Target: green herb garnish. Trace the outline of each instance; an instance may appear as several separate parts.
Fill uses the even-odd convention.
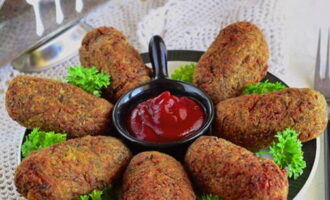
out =
[[[273,157],[274,162],[281,168],[284,168],[288,170],[288,176],[291,178],[297,179],[303,172],[303,170],[306,166],[306,162],[304,160],[301,141],[298,138],[298,133],[295,131],[290,129],[286,129],[286,130],[278,132],[275,136],[277,138],[277,142],[274,142],[271,146],[269,152]]]
[[[244,89],[243,94],[263,94],[275,91],[278,91],[287,88],[286,86],[279,82],[271,83],[267,80],[264,82],[262,82],[254,84],[249,85]]]
[[[110,186],[106,186],[103,190],[94,190],[90,193],[89,194],[81,195],[78,200],[117,200],[119,199],[116,193],[113,189],[111,185],[108,185]]]
[[[197,198],[197,200],[221,200],[221,198],[219,196],[210,194],[208,195],[203,195]]]
[[[81,200],[102,200],[103,191],[101,190],[93,190],[90,194],[86,195],[82,195],[78,198]]]
[[[78,200],[89,200],[90,198],[90,196],[88,195],[81,195]]]
[[[99,97],[100,95],[101,97],[101,89],[104,87],[108,87],[110,84],[110,76],[104,73],[99,72],[97,68],[96,67],[86,68],[85,68],[81,66],[76,66],[74,67],[70,67],[68,70],[68,75],[66,78],[68,82],[69,83],[77,86],[83,89],[87,92]]]
[[[32,151],[38,150],[61,142],[66,140],[67,135],[65,134],[60,133],[56,133],[53,131],[50,132],[40,131],[39,128],[34,128],[31,133],[26,136],[26,139],[22,146],[21,152],[22,150],[23,157],[27,157]]]
[[[184,81],[182,82],[192,83],[194,70],[196,66],[196,64],[194,63],[190,63],[192,64],[183,65],[176,69],[174,71],[171,75],[171,78],[175,80]]]

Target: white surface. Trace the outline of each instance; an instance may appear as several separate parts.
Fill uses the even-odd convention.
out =
[[[327,29],[330,25],[330,1],[322,0],[289,0],[286,8],[287,18],[287,31],[288,53],[289,57],[287,71],[286,75],[279,77],[289,84],[292,87],[313,87],[313,81],[316,51],[318,32],[320,27]],[[325,200],[324,191],[324,159],[323,140],[323,136],[321,136],[320,155],[318,166],[317,166],[315,175],[311,181],[310,186],[295,199],[299,200]]]

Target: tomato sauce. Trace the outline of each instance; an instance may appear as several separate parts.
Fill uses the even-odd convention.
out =
[[[201,106],[196,102],[190,98],[171,95],[167,90],[158,96],[142,102],[135,107],[130,114],[128,120],[128,127],[131,135],[141,140],[151,142],[165,142],[176,141],[192,134],[202,127],[205,118],[205,114]]]

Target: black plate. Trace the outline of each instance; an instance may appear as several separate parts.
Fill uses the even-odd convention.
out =
[[[303,146],[304,158],[306,162],[306,168],[305,168],[303,173],[297,180],[289,179],[289,192],[288,199],[293,199],[299,192],[302,189],[311,173],[314,163],[316,156],[316,139],[310,141],[309,142],[303,143]],[[200,51],[178,50],[168,50],[168,61],[184,61],[197,62],[204,52]],[[282,83],[286,85],[285,83],[270,73],[268,73],[264,80],[269,80],[269,82],[275,82],[277,81]],[[143,53],[141,55],[145,63],[150,63],[150,61],[148,53]],[[29,134],[30,132],[31,131],[27,130],[26,129],[23,141],[24,143],[25,137],[25,136]]]

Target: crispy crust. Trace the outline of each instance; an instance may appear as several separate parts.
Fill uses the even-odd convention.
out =
[[[88,193],[95,189],[100,189],[107,185],[112,183],[121,173],[125,168],[129,162],[131,154],[128,148],[119,140],[113,137],[99,136],[87,136],[82,138],[72,139],[44,149],[36,151],[23,160],[16,170],[15,177],[15,182],[18,192],[30,200],[70,200],[78,197],[83,194]]]
[[[79,51],[81,64],[85,67],[90,67],[95,66],[103,72],[111,76],[111,85],[105,89],[105,98],[114,103],[124,94],[145,82],[150,81],[150,71],[144,64],[142,59],[137,51],[128,42],[125,36],[119,31],[112,27],[100,27],[87,33],[82,42],[82,45]]]
[[[172,157],[162,153],[151,151],[153,152],[144,152],[137,155],[132,159],[124,174],[122,194],[122,200],[184,200],[192,200],[196,199],[190,182],[181,164]]]
[[[277,131],[282,131],[288,128],[296,130],[299,134],[299,139],[303,142],[314,139],[322,133],[326,127],[327,121],[327,105],[324,96],[320,93],[311,89],[305,89],[289,88],[284,90],[261,95],[247,95],[226,100],[219,103],[216,107],[216,128],[215,132],[217,136],[224,138],[236,144],[252,150],[255,150],[268,147],[274,140],[274,136]]]
[[[53,131],[67,133],[70,138],[77,137],[81,137],[87,135],[95,135],[108,133],[111,123],[112,104],[103,99],[94,96],[73,85],[48,79],[26,76],[18,76],[11,81],[6,94],[6,108],[10,117],[22,125],[29,129],[38,127],[46,131]]]
[[[256,156],[251,152],[241,147],[235,145],[223,139],[212,136],[202,136],[195,141],[189,148],[186,155],[185,160],[186,165],[196,183],[203,192],[219,195],[222,199],[227,200],[286,200],[288,192],[288,180],[286,171],[279,168],[272,160],[264,158],[260,158]]]
[[[193,83],[207,93],[211,98],[215,104],[223,100],[240,95],[245,86],[258,82],[266,75],[268,67],[269,50],[263,34],[257,26],[248,22],[238,22],[228,26],[222,30],[198,62],[193,78]]]

